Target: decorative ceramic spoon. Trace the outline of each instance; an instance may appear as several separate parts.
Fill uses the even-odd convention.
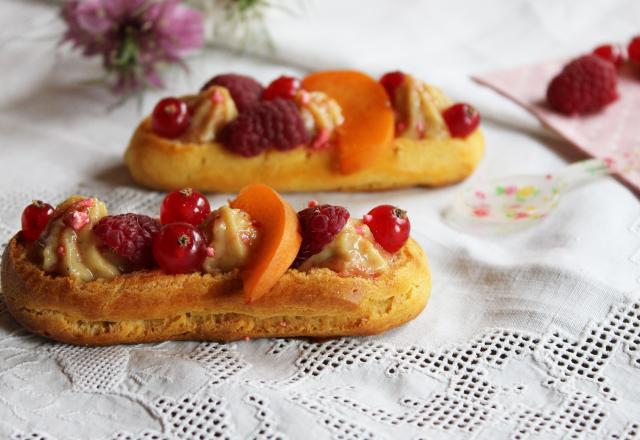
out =
[[[478,232],[507,232],[534,224],[547,215],[557,206],[561,193],[587,180],[612,173],[612,159],[592,159],[573,163],[555,174],[539,175],[527,175],[503,177],[484,182],[460,192],[453,203],[445,213],[445,218],[458,228]]]

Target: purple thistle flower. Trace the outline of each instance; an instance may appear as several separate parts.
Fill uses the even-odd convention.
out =
[[[181,5],[179,0],[70,0],[62,8],[62,17],[68,27],[63,39],[82,51],[84,57],[101,56],[105,70],[115,78],[114,91],[121,93],[131,92],[147,85],[161,88],[163,84],[157,70],[161,63],[182,63],[182,57],[191,50],[200,48],[203,44],[203,31],[202,16],[199,12]]]

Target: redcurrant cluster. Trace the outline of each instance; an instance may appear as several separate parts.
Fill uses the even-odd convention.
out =
[[[211,211],[209,202],[204,195],[190,188],[186,188],[171,192],[165,197],[160,210],[160,221],[163,225],[158,234],[153,237],[153,255],[160,268],[169,273],[187,273],[199,270],[207,254],[207,248],[206,241],[197,227]]]
[[[635,67],[640,68],[640,36],[633,37],[626,47],[626,57],[625,54],[624,48],[619,45],[613,44],[604,44],[595,48],[592,53],[604,60],[612,63],[616,68],[620,68],[627,62]]]

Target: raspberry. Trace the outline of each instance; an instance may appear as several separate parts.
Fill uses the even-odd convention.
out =
[[[321,205],[311,206],[298,212],[298,218],[301,226],[302,242],[299,252],[293,264],[293,267],[298,267],[306,260],[312,256],[320,252],[344,227],[350,216],[348,210],[344,207],[325,204]]]
[[[547,91],[547,100],[551,107],[560,112],[569,115],[596,112],[617,99],[617,82],[616,69],[614,65],[594,55],[586,55],[573,60],[563,68],[562,72],[555,76],[549,85]]]
[[[152,238],[161,228],[159,221],[148,216],[130,213],[104,217],[94,226],[93,231],[100,242],[118,255],[129,260],[135,267],[148,267],[153,266],[152,243]]]
[[[246,111],[258,102],[263,91],[262,85],[252,78],[247,76],[229,73],[215,76],[205,83],[201,90],[202,92],[213,85],[225,87],[229,92],[234,101],[237,108],[240,113]]]
[[[300,113],[294,101],[277,98],[273,100],[261,102],[246,112],[241,114],[224,128],[222,134],[222,142],[229,150],[247,157],[254,156],[272,146],[279,150],[288,150],[309,142],[309,136]]]

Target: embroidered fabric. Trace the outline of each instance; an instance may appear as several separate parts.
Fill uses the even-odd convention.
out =
[[[490,241],[476,242],[466,249],[438,243],[415,221],[414,234],[427,251],[434,278],[433,296],[427,309],[413,323],[378,337],[334,339],[322,342],[294,339],[258,340],[224,344],[212,342],[180,342],[91,348],[58,344],[31,335],[11,318],[0,300],[0,437],[21,440],[101,439],[115,440],[332,438],[348,440],[365,439],[487,438],[498,439],[556,438],[630,440],[640,436],[640,402],[636,396],[640,381],[640,297],[585,275],[556,255],[557,265],[542,258],[563,242],[574,256],[581,252],[571,231],[580,231],[570,222],[550,238],[544,229],[523,234],[513,243],[501,242],[502,252],[479,253],[478,249],[496,246]],[[72,188],[61,190],[11,192],[0,195],[0,239],[4,244],[17,229],[23,205],[36,196],[56,203],[71,193],[91,193],[105,200],[111,212],[133,211],[154,214],[163,195],[121,187],[116,189]],[[625,242],[632,251],[617,262],[635,271],[628,276],[635,281],[639,271],[633,257],[640,246],[640,212],[609,245]],[[536,244],[541,252],[528,251],[527,260],[515,258],[525,242]],[[304,196],[290,198],[296,207],[303,205]],[[214,205],[225,200],[222,196],[211,200]],[[616,258],[613,252],[601,258]]]

